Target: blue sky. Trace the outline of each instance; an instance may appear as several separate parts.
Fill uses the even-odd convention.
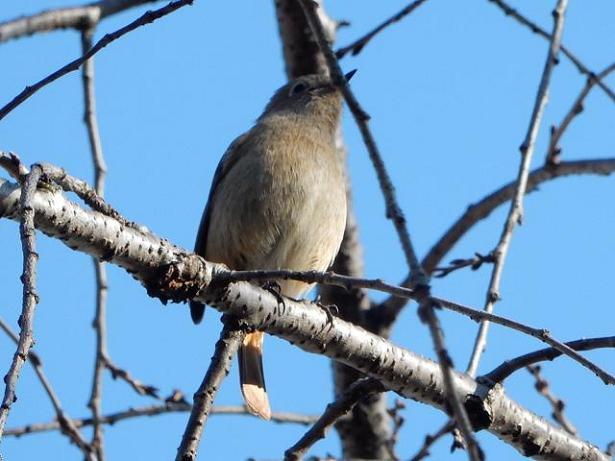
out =
[[[418,252],[423,255],[466,207],[517,175],[518,149],[526,131],[548,44],[504,15],[487,0],[456,2],[430,0],[411,16],[374,39],[359,56],[343,59],[344,70],[359,69],[351,84],[363,106],[372,116],[371,125],[392,177]],[[191,249],[215,165],[230,141],[250,127],[274,90],[285,80],[273,2],[242,2],[241,9],[222,1],[196,1],[194,5],[130,34],[96,56],[97,105],[104,152],[109,168],[106,198],[129,219],[149,226],[156,234]],[[503,298],[495,312],[547,330],[562,341],[613,334],[615,318],[612,262],[615,256],[615,180],[609,176],[559,179],[526,198],[524,225],[515,231],[501,289]],[[163,306],[122,270],[109,266],[108,339],[112,360],[146,383],[158,386],[165,397],[176,387],[191,396],[203,376],[220,328],[219,315],[210,308],[202,325],[194,327],[184,305]],[[94,310],[93,268],[90,258],[42,235],[38,238],[40,303],[35,317],[36,350],[69,415],[86,417],[95,340],[90,325]],[[16,151],[26,163],[51,162],[86,180],[93,176],[83,117],[80,73],[73,73],[46,87],[0,122],[0,149]],[[396,283],[406,276],[405,262],[391,224],[384,217],[383,199],[358,131],[346,113],[344,123],[355,202],[364,249],[367,275]],[[332,397],[329,361],[267,337],[265,369],[273,410],[319,413]],[[585,438],[604,448],[612,439],[613,393],[594,376],[564,357],[543,367],[554,393],[567,401],[566,413]],[[201,445],[201,459],[276,459],[304,433],[304,427],[266,423],[248,417],[211,417]],[[79,36],[73,31],[61,31],[0,44],[0,60],[3,64],[0,104],[80,54]],[[105,429],[108,459],[169,459],[175,454],[188,414],[130,420]],[[613,61],[615,3],[607,0],[572,1],[565,19],[564,42],[592,69],[599,72]],[[614,156],[615,113],[612,101],[596,89],[562,141],[564,160]],[[0,313],[15,328],[21,302],[21,253],[16,223],[0,219]],[[556,69],[533,165],[543,163],[550,125],[559,123],[586,80],[564,58]],[[330,0],[326,5],[331,16],[353,23],[340,31],[338,44],[346,44],[404,6],[404,1],[349,2]],[[56,433],[4,439],[0,447],[5,459],[82,459],[78,451]],[[9,417],[9,426],[53,419],[53,410],[32,370],[26,365],[19,383],[18,398]],[[403,459],[412,456],[426,435],[444,423],[444,415],[429,407],[408,401],[398,452]],[[491,268],[486,266],[477,272],[461,271],[433,284],[435,294],[481,308]],[[542,347],[538,341],[495,325],[480,370],[485,373],[505,359]],[[465,237],[444,260],[490,251],[496,244],[508,207],[501,207]],[[441,312],[447,343],[457,367],[465,369],[477,325],[452,313]],[[407,307],[395,329],[393,341],[432,358],[434,354],[426,328],[419,323],[414,305]],[[507,392],[521,403],[548,418],[548,403],[534,391],[531,376],[521,371],[507,381]],[[152,402],[106,376],[103,406],[106,413]],[[522,0],[512,4],[550,31],[553,1]],[[66,4],[60,0],[3,4],[0,21]],[[477,435],[490,459],[517,459],[520,455],[488,433]],[[237,371],[234,367],[218,395],[219,404],[240,404]],[[141,10],[132,10],[103,21],[95,37],[129,23]],[[337,438],[333,433],[313,447],[312,455],[339,454]],[[0,366],[7,370],[15,346],[0,335]],[[586,355],[615,373],[612,351],[594,351]],[[432,459],[466,459],[462,452],[448,457],[449,438],[434,447]]]

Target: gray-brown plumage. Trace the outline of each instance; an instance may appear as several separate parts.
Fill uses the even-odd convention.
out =
[[[209,261],[222,263],[235,270],[263,269],[326,270],[335,258],[343,236],[346,218],[346,198],[343,165],[335,147],[335,135],[341,112],[341,96],[326,77],[309,74],[287,84],[276,92],[253,128],[239,137],[231,144],[218,165],[198,233],[195,251]],[[241,387],[245,402],[250,412],[269,420],[271,412],[265,386],[262,365],[263,332],[255,332],[247,335],[239,354]],[[312,286],[296,281],[280,280],[281,295],[297,299],[301,298]],[[193,301],[190,305],[193,322],[197,323],[203,318],[204,306]]]

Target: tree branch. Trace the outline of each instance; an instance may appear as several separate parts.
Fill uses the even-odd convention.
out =
[[[74,420],[68,416],[62,407],[58,397],[42,368],[42,363],[37,354],[30,350],[27,357],[36,374],[51,402],[56,414],[56,421],[54,421],[58,430],[69,438],[82,452],[88,460],[92,459],[90,446],[81,435]],[[15,344],[19,344],[19,338],[6,323],[0,317],[0,327],[12,340]],[[5,430],[4,435],[9,435],[10,430]]]
[[[101,416],[100,423],[107,425],[114,425],[118,422],[130,419],[148,416],[157,416],[162,414],[191,412],[193,406],[186,402],[177,402],[171,401],[162,404],[133,408]],[[18,437],[45,432],[53,431],[61,429],[59,421],[49,421],[51,422],[29,424],[25,426],[10,428],[6,429],[4,435]],[[312,424],[317,421],[317,417],[292,413],[278,412],[272,412],[271,421],[278,423],[290,423],[304,425]],[[216,406],[211,409],[209,415],[239,415],[253,417],[244,406]],[[79,428],[93,425],[93,418],[73,419],[74,427]]]
[[[155,2],[160,0],[102,0],[88,4],[50,10],[28,16],[18,18],[0,23],[0,43],[10,40],[43,32],[47,32],[62,29],[71,28],[79,30],[90,26],[109,16],[137,6]]]
[[[514,19],[522,25],[528,28],[534,33],[550,41],[553,36],[534,22],[523,15],[502,0],[488,0],[502,10],[506,16],[509,16]],[[597,75],[581,62],[581,61],[569,48],[562,44],[560,48],[562,54],[566,56],[578,70],[581,74],[590,77]],[[615,101],[615,93],[603,82],[599,80],[597,84],[614,103]]]
[[[408,5],[363,36],[346,46],[340,48],[335,52],[336,58],[341,59],[350,52],[352,56],[358,55],[369,42],[377,35],[385,29],[393,24],[397,23],[410,14],[427,1],[425,0],[415,0]]]
[[[209,284],[215,271],[223,269],[154,236],[122,225],[113,219],[96,212],[87,212],[64,198],[62,193],[41,189],[34,197],[35,224],[46,233],[61,239],[69,246],[99,257],[104,256],[112,263],[123,267],[149,287],[149,291],[164,299],[194,299],[205,302],[226,314],[238,316],[251,328],[261,329],[291,342],[305,351],[322,354],[346,364],[382,382],[383,386],[446,412],[446,396],[439,365],[338,318],[331,319],[315,305],[304,301],[285,300],[284,308],[280,309],[277,298],[267,291],[245,282],[219,286]],[[453,372],[455,390],[467,409],[475,430],[485,428],[526,455],[544,459],[579,458],[590,460],[608,460],[599,449],[551,425],[507,397],[501,386],[481,383],[464,374]],[[14,218],[18,213],[19,187],[0,179],[0,215]]]
[[[40,167],[34,166],[26,177],[23,192],[18,203],[18,213],[20,221],[20,230],[23,258],[23,268],[21,279],[23,285],[22,302],[22,310],[18,322],[20,329],[19,340],[8,373],[4,376],[5,390],[0,410],[0,439],[1,439],[11,406],[16,400],[16,387],[21,369],[28,356],[31,347],[33,343],[33,322],[34,312],[39,300],[36,288],[36,266],[38,259],[38,255],[36,251],[35,232],[35,209],[34,202],[37,196],[36,191],[42,172]]]
[[[326,432],[334,425],[334,423],[339,419],[349,412],[359,400],[368,396],[374,393],[380,393],[386,390],[379,381],[369,378],[364,378],[355,382],[337,399],[328,406],[321,416],[309,430],[304,435],[300,440],[285,452],[285,461],[300,461],[315,442],[326,437]]]
[[[517,370],[542,361],[548,360],[550,361],[562,355],[561,351],[551,347],[542,349],[507,360],[490,372],[482,376],[482,377],[497,383],[502,382]],[[565,345],[576,351],[583,351],[601,348],[615,348],[615,335],[608,337],[604,337],[584,339],[566,342]]]
[[[230,326],[228,318],[215,347],[215,352],[201,385],[194,395],[194,404],[176,456],[176,461],[194,461],[207,418],[213,406],[214,399],[223,379],[228,375],[232,359],[245,337],[245,331]]]
[[[156,10],[148,11],[134,21],[114,32],[105,35],[85,54],[69,63],[31,86],[26,86],[24,90],[20,93],[8,103],[0,109],[0,120],[42,88],[69,73],[76,70],[86,61],[93,56],[99,51],[114,41],[126,34],[140,27],[153,22],[158,19],[173,12],[178,9],[187,5],[191,5],[194,0],[176,0],[163,7]]]
[[[552,407],[552,417],[563,429],[573,436],[577,436],[578,432],[572,423],[567,418],[564,413],[565,404],[564,401],[558,398],[550,391],[548,382],[541,376],[541,367],[538,365],[531,365],[526,368],[535,379],[535,388],[539,393],[545,397]]]
[[[527,184],[531,162],[544,111],[548,101],[548,92],[552,71],[557,62],[563,29],[564,17],[567,5],[567,0],[559,0],[553,12],[554,22],[550,44],[527,131],[520,148],[521,157],[515,190],[509,211],[499,240],[492,254],[495,261],[487,291],[484,310],[490,314],[493,310],[495,305],[500,299],[500,287],[503,271],[514,230],[517,224],[521,225],[523,218],[523,199],[527,188]],[[476,374],[482,354],[486,347],[487,338],[490,322],[482,321],[475,339],[473,350],[467,368],[467,373],[472,376]]]
[[[106,334],[106,305],[108,286],[106,271],[104,263],[92,257],[95,271],[96,289],[95,315],[92,325],[95,331],[96,344],[93,373],[92,384],[88,405],[92,412],[93,420],[92,440],[91,444],[97,455],[98,461],[104,461],[103,425],[99,422],[102,412],[103,375],[106,367],[112,362],[107,360],[108,355]],[[106,169],[102,149],[95,109],[94,76],[94,57],[84,61],[82,72],[82,80],[84,100],[84,121],[86,125],[95,174],[95,197],[102,199]],[[94,25],[83,30],[81,34],[82,54],[86,55],[92,47],[92,39],[94,31]],[[65,180],[69,175],[64,175]]]
[[[575,117],[579,115],[584,109],[584,101],[595,85],[615,70],[615,61],[597,75],[593,75],[588,76],[586,83],[562,121],[558,126],[553,126],[549,142],[549,146],[547,150],[546,161],[547,164],[558,164],[561,150],[559,144],[561,138],[568,128]]]
[[[432,273],[444,257],[474,225],[486,218],[498,207],[512,198],[516,187],[516,181],[512,181],[493,192],[477,202],[468,206],[466,210],[447,230],[432,247],[422,261],[423,266],[427,274]],[[591,175],[610,176],[615,170],[615,158],[605,158],[562,162],[556,165],[546,165],[532,171],[528,177],[526,193],[534,192],[543,183],[559,178],[576,175]],[[369,315],[379,318],[385,323],[382,328],[392,325],[407,302],[407,299],[392,296],[373,308]],[[413,285],[409,274],[401,285],[407,287]]]

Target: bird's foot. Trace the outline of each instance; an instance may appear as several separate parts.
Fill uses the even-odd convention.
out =
[[[261,285],[263,289],[269,292],[276,298],[278,305],[285,307],[284,297],[281,294],[281,287],[279,283],[275,281],[268,281]]]
[[[321,303],[317,298],[316,303],[325,313],[327,317],[327,323],[329,324],[333,324],[333,318],[339,316],[339,311],[338,307],[334,304],[327,305],[322,303]]]

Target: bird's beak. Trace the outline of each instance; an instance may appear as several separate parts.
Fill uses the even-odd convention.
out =
[[[345,74],[345,78],[347,82],[349,82],[357,71],[357,69],[355,69]]]

